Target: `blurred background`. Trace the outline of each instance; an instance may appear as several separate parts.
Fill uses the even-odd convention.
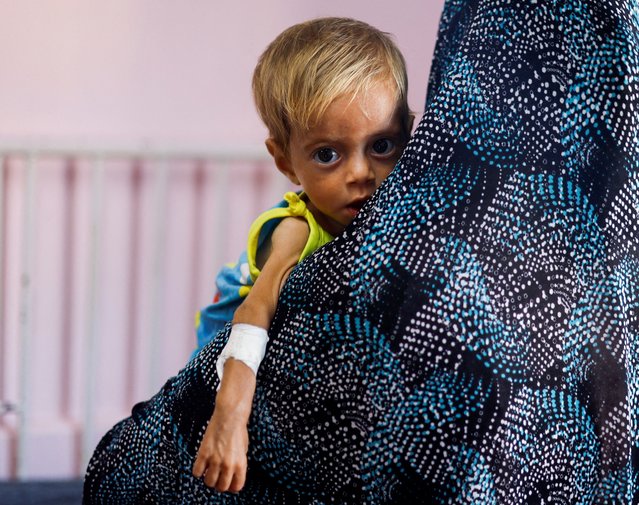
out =
[[[263,143],[267,133],[255,113],[250,90],[251,73],[262,50],[283,28],[310,18],[329,15],[357,17],[393,34],[408,63],[410,105],[419,119],[423,106],[427,81],[443,0],[403,0],[393,3],[376,0],[284,0],[224,2],[217,0],[0,0],[0,480],[69,479],[81,477],[91,452],[103,433],[130,412],[132,404],[149,397],[185,364],[194,346],[194,313],[212,298],[215,273],[224,262],[235,260],[243,246],[250,222],[258,213],[278,201],[288,186],[267,158]]]

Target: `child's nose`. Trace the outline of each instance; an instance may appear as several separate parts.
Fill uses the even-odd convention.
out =
[[[350,160],[348,176],[349,178],[348,182],[357,183],[369,183],[375,179],[375,173],[372,161],[365,156],[356,156]]]

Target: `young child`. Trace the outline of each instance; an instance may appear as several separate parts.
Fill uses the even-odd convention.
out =
[[[394,167],[409,137],[412,119],[407,103],[407,80],[403,56],[387,35],[362,22],[343,18],[323,18],[299,24],[287,29],[272,42],[260,58],[253,77],[253,90],[257,108],[269,131],[266,146],[278,169],[293,183],[302,187],[302,193],[287,193],[283,203],[258,217],[251,228],[246,256],[235,269],[227,268],[217,278],[219,293],[234,279],[240,278],[240,285],[199,314],[198,339],[201,348],[232,315],[233,326],[228,341],[216,365],[221,381],[214,412],[203,438],[193,468],[193,474],[218,491],[238,491],[243,487],[246,473],[248,440],[247,428],[255,387],[257,370],[265,352],[267,332],[274,314],[280,290],[292,269],[304,258],[342,232]]]

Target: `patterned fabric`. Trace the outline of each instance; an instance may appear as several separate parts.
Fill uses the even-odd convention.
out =
[[[249,231],[247,243],[247,250],[241,253],[238,262],[225,265],[216,276],[216,293],[211,304],[197,313],[196,320],[197,349],[193,352],[192,358],[232,319],[236,310],[250,291],[260,271],[256,264],[256,257],[258,249],[267,239],[282,219],[286,217],[301,217],[307,221],[309,228],[309,237],[301,254],[299,261],[303,260],[320,247],[331,241],[333,237],[318,224],[306,205],[303,193],[286,192],[282,201],[272,208],[260,214],[252,224]]]
[[[146,500],[161,503],[463,503],[486,504],[568,503],[638,503],[639,451],[639,4],[637,0],[449,0],[444,9],[424,117],[396,170],[345,233],[302,263],[288,280],[271,331],[271,342],[260,371],[250,428],[249,477],[245,490],[237,496],[215,494],[189,473],[213,403],[214,361],[227,336],[224,331],[154,398],[113,429],[100,444],[89,467],[85,488],[87,501],[123,503]]]

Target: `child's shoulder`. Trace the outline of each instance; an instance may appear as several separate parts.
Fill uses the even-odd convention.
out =
[[[310,229],[307,220],[301,217],[296,217],[292,216],[283,218],[274,229],[270,238],[271,242],[271,247],[274,249],[284,248],[290,250],[296,250],[300,252],[304,249],[310,234]]]
[[[299,262],[304,251],[310,235],[310,229],[306,220],[298,217],[284,217],[276,226],[270,235],[258,249],[255,262],[258,269],[261,270],[268,259],[274,256],[278,258],[278,261],[292,261],[295,263]]]

